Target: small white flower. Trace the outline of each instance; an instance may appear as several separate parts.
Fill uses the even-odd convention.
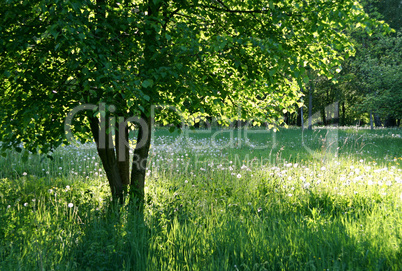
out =
[[[241,174],[237,174],[237,178],[241,179],[240,178],[242,177]]]
[[[66,190],[70,190],[70,186],[68,184],[66,187]]]
[[[11,205],[9,205],[8,204],[7,209],[11,208]],[[401,196],[402,196],[402,195],[401,194]]]
[[[288,196],[291,197],[294,195],[290,193],[289,192]]]
[[[25,172],[21,175],[26,176],[28,174]]]
[[[28,203],[24,203],[25,208],[27,205],[28,207]]]
[[[320,168],[322,170],[320,171],[325,171],[326,169],[326,167],[324,166]]]
[[[304,188],[307,189],[310,187],[310,183],[308,182],[304,184]]]
[[[259,207],[257,211],[259,212],[263,211],[262,210],[261,206],[260,209]]]
[[[185,183],[188,183],[188,180],[185,180]]]
[[[75,205],[73,203],[69,203],[68,206],[70,208],[71,208]]]
[[[59,167],[59,170],[62,170],[62,167]]]

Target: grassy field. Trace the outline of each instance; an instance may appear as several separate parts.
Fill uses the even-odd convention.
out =
[[[146,204],[144,213],[139,213],[127,203],[118,209],[110,205],[110,194],[106,179],[93,144],[61,147],[57,149],[52,160],[29,154],[10,152],[0,160],[0,270],[402,270],[402,129],[379,129],[374,131],[350,128],[304,131],[290,128],[276,133],[262,130],[197,130],[174,135],[161,128],[155,132],[151,149],[146,184]]]

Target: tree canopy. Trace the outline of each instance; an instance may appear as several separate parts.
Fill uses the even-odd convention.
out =
[[[144,1],[118,1],[98,0],[68,1],[33,0],[13,1],[0,1],[0,99],[0,138],[2,149],[23,147],[30,151],[48,154],[61,143],[67,144],[65,121],[67,114],[79,105],[88,104],[97,106],[77,114],[71,126],[78,139],[94,138],[113,193],[120,195],[129,183],[142,193],[145,169],[133,165],[130,179],[127,144],[128,128],[116,129],[116,142],[109,140],[104,147],[100,145],[99,134],[108,128],[123,127],[110,121],[112,115],[120,124],[131,116],[140,116],[142,120],[137,142],[146,141],[133,152],[146,160],[149,148],[150,128],[152,124],[151,105],[167,105],[157,111],[156,121],[174,122],[183,117],[190,125],[195,117],[214,115],[224,124],[238,117],[239,107],[242,119],[251,118],[257,123],[278,121],[283,111],[289,110],[301,97],[300,87],[309,81],[305,69],[310,68],[329,77],[341,70],[341,60],[353,54],[354,49],[344,30],[357,25],[369,29],[375,24],[365,14],[361,5],[354,1],[301,0],[269,1],[254,0],[242,1],[201,0],[177,1],[154,0]],[[174,106],[176,113],[172,114],[169,105]]]

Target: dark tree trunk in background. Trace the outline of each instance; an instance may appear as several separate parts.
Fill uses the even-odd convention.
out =
[[[373,114],[371,110],[370,111],[370,126],[372,131],[374,129],[373,124]]]
[[[327,123],[326,118],[326,112],[325,107],[322,107],[321,112],[322,120],[324,127]]]
[[[374,123],[376,127],[381,127],[382,125],[381,120],[379,115],[375,113],[374,116]]]
[[[303,105],[300,109],[300,125],[302,128],[303,131],[304,129],[304,125],[303,110]]]
[[[299,113],[298,115],[297,113],[296,125],[298,126],[302,126],[302,118],[303,110],[301,106]]]
[[[342,121],[341,125],[343,126],[346,125],[346,120],[345,107],[345,103],[343,100],[342,105],[342,116],[341,121]]]

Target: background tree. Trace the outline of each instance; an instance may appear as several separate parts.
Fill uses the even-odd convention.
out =
[[[323,124],[325,124],[324,108],[335,101],[339,101],[340,125],[362,124],[367,123],[371,114],[376,126],[381,126],[381,119],[386,120],[386,124],[395,124],[395,119],[399,119],[399,107],[395,104],[400,104],[400,63],[400,44],[399,40],[400,19],[398,15],[402,12],[402,5],[396,1],[387,1],[370,0],[362,2],[364,8],[371,18],[377,20],[383,20],[396,29],[394,33],[385,33],[383,28],[368,28],[367,25],[357,24],[356,27],[351,27],[344,30],[353,42],[356,49],[356,55],[342,61],[342,70],[332,78],[328,78],[324,75],[320,75],[315,71],[311,77],[314,88],[314,101],[311,111],[316,112],[321,111]]]
[[[284,110],[290,110],[300,97],[299,88],[307,81],[304,70],[308,67],[330,77],[343,58],[353,53],[352,45],[341,30],[360,22],[370,26],[371,22],[355,1],[294,0],[278,1],[205,1],[201,0],[185,1],[125,1],[91,0],[77,1],[24,0],[24,1],[0,1],[0,80],[1,110],[0,137],[3,150],[9,148],[24,149],[49,155],[58,145],[71,143],[66,139],[65,118],[77,106],[87,104],[87,110],[78,113],[69,126],[78,140],[95,140],[114,198],[122,200],[128,185],[135,196],[141,200],[144,193],[145,167],[150,147],[153,105],[174,105],[176,112],[162,107],[157,110],[156,120],[177,123],[181,117],[191,121],[192,117],[214,115],[223,123],[234,120],[240,107],[242,119],[252,117],[256,124],[276,121]],[[137,143],[130,169],[127,122],[136,121],[138,125]],[[110,136],[113,129],[115,134],[115,140]]]

